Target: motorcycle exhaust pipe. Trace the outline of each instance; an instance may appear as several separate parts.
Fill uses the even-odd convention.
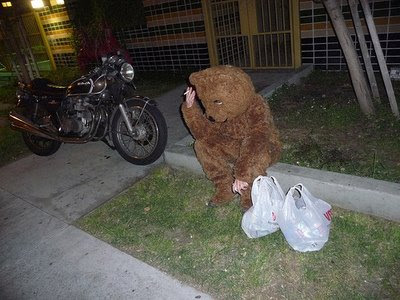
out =
[[[14,111],[12,111],[9,115],[9,119],[11,128],[22,131],[26,131],[34,135],[53,140],[62,141],[58,136],[42,129],[33,123],[28,119]]]
[[[32,122],[28,119],[20,114],[12,110],[9,115],[9,119],[11,128],[21,131],[25,131],[37,136],[42,137],[47,139],[59,141],[64,143],[83,144],[89,142],[93,137],[92,133],[87,135],[87,136],[79,138],[75,137],[60,137],[56,132],[52,133],[39,127]]]

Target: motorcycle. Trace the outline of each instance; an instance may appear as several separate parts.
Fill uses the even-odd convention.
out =
[[[23,139],[27,147],[34,153],[41,156],[53,155],[60,147],[62,143],[70,143],[81,144],[93,141],[102,141],[115,150],[128,162],[138,165],[146,165],[155,161],[161,156],[165,149],[167,141],[167,128],[165,119],[157,107],[155,101],[149,98],[131,94],[136,88],[133,82],[134,70],[131,64],[127,63],[121,55],[114,55],[103,59],[103,64],[73,82],[67,87],[57,86],[47,79],[41,78],[34,79],[29,85],[20,84],[17,91],[17,108],[9,113],[11,127],[22,132]]]

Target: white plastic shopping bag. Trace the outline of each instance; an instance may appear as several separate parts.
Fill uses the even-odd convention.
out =
[[[251,195],[253,206],[244,213],[241,224],[243,230],[249,238],[258,238],[274,232],[278,230],[279,226],[277,222],[277,218],[278,212],[282,207],[284,199],[284,194],[278,182],[274,177],[258,176],[254,181],[252,187]]]
[[[278,215],[278,222],[282,232],[290,246],[295,250],[303,252],[320,250],[328,240],[332,213],[331,206],[324,201],[315,197],[301,184],[297,184],[288,191],[283,206]]]

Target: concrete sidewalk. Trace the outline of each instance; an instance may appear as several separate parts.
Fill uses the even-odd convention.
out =
[[[198,297],[209,300],[209,296],[179,282],[171,277],[101,241],[24,201],[0,189],[1,200],[0,219],[0,234],[1,238],[0,251],[0,299],[194,299]]]

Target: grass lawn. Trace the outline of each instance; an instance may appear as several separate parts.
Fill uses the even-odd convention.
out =
[[[15,106],[16,102],[15,92],[17,87],[13,85],[0,86],[0,167],[10,162],[18,159],[28,154],[29,150],[25,146],[20,133],[11,129],[9,126],[8,119],[7,117],[10,110]]]
[[[366,299],[398,298],[400,294],[400,224],[340,209],[335,207],[329,241],[320,252],[301,253],[291,250],[280,231],[258,239],[248,239],[240,228],[241,212],[237,203],[214,209],[206,207],[205,203],[212,195],[213,189],[209,181],[201,177],[161,167],[126,191],[79,221],[78,226],[105,241],[142,260],[220,299]]]
[[[16,90],[16,86],[12,85],[7,85],[5,86],[1,86],[0,89],[0,117],[5,117],[7,116],[9,112],[16,103],[16,99],[15,94]]]
[[[380,179],[400,183],[400,121],[394,118],[389,107],[388,100],[383,97],[382,104],[375,103],[376,111],[376,116],[368,118],[362,114],[356,99],[347,73],[338,73],[315,71],[298,86],[285,86],[278,90],[270,99],[271,109],[284,146],[281,161],[296,165]],[[400,82],[393,81],[396,97],[400,100]],[[380,95],[386,95],[381,82]]]

